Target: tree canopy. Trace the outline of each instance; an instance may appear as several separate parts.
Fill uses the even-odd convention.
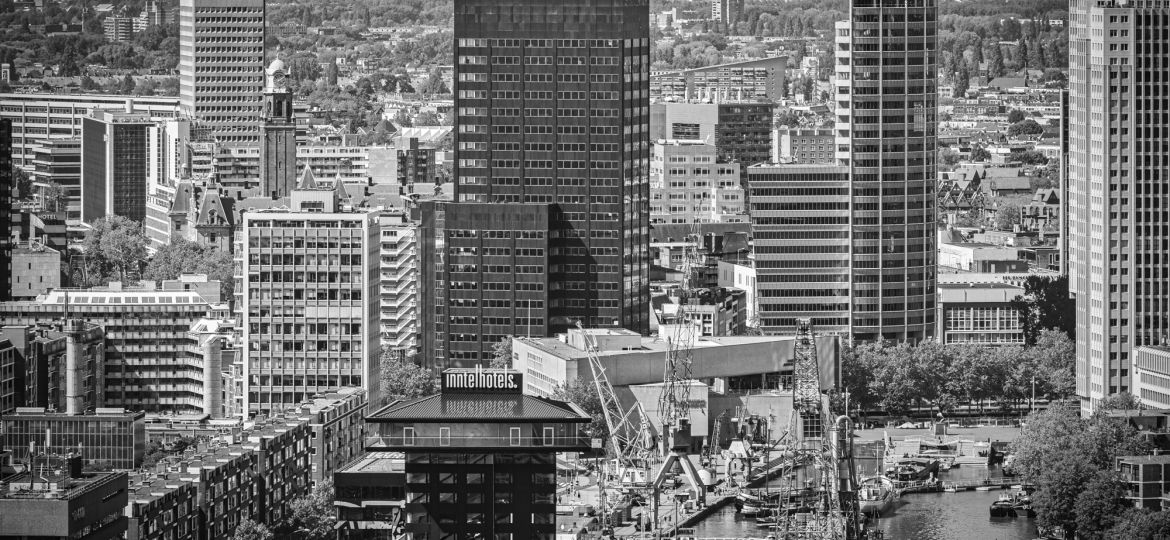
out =
[[[1037,398],[1063,399],[1075,390],[1074,374],[1075,346],[1068,336],[1058,331],[1045,331],[1039,336],[1036,346],[1029,347],[956,344],[944,345],[930,341],[915,345],[906,344],[864,343],[844,347],[841,354],[842,385],[850,392],[850,406],[868,410],[880,409],[892,414],[903,414],[918,406],[928,406],[940,412],[951,410],[960,402],[982,406],[985,400],[998,400],[1001,406],[1022,403],[1030,398],[1034,379]]]
[[[192,242],[176,236],[171,243],[159,249],[147,264],[142,279],[159,281],[176,279],[181,275],[187,273],[206,274],[210,280],[220,280],[222,300],[231,300],[234,288],[234,264],[232,255],[211,245]]]
[[[140,224],[126,217],[115,215],[95,220],[86,235],[82,245],[86,256],[87,278],[85,286],[96,286],[103,285],[115,280],[125,281],[137,279],[141,272],[147,256],[146,244],[147,240]]]
[[[380,386],[382,405],[401,399],[413,399],[430,395],[437,393],[439,388],[439,380],[437,375],[432,371],[416,364],[409,358],[403,358],[399,352],[389,349],[383,349],[380,353]]]
[[[1070,338],[1075,338],[1076,325],[1075,316],[1075,301],[1068,297],[1068,276],[1046,277],[1032,275],[1024,281],[1024,293],[1012,300],[1010,304],[1018,312],[1026,343],[1035,344],[1044,330],[1055,329],[1064,333]]]

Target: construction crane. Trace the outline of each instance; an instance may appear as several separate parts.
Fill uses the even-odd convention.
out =
[[[583,338],[595,389],[599,398],[608,433],[605,443],[609,457],[607,465],[599,471],[599,510],[608,524],[609,516],[605,481],[612,468],[613,476],[621,482],[634,486],[645,484],[646,472],[654,445],[648,417],[641,405],[637,402],[628,409],[623,408],[616,395],[598,355],[598,348],[593,336],[578,322],[577,327]]]
[[[853,463],[851,426],[847,417],[843,416],[833,419],[829,410],[828,397],[821,392],[818,356],[811,322],[806,319],[797,320],[797,333],[794,347],[792,408],[788,430],[777,443],[784,446],[783,478],[795,478],[797,468],[803,465],[812,465],[805,485],[795,485],[790,481],[782,484],[781,503],[798,507],[800,511],[780,511],[776,527],[782,538],[798,540],[860,540],[866,537],[861,524],[856,491],[856,474]]]
[[[692,368],[693,360],[692,350],[696,334],[695,321],[690,320],[687,311],[692,293],[691,283],[694,272],[702,263],[698,250],[702,237],[697,220],[690,224],[689,238],[693,241],[685,243],[679,295],[680,299],[672,337],[667,335],[668,349],[664,369],[663,385],[659,400],[659,416],[662,425],[661,436],[665,460],[652,481],[653,495],[651,499],[652,514],[655,526],[659,523],[659,494],[666,480],[676,465],[680,466],[694,492],[699,504],[706,505],[706,487],[698,473],[698,469],[688,456],[692,443],[690,420],[690,387],[693,382]]]

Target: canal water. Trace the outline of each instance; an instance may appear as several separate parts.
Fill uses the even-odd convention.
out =
[[[886,540],[1031,540],[1037,537],[1035,519],[1013,518],[989,518],[989,507],[1004,491],[967,491],[955,493],[927,493],[903,495],[890,513],[870,523],[870,528],[884,531]],[[768,535],[767,529],[756,526],[753,518],[745,518],[736,513],[734,506],[729,505],[695,526],[697,537],[763,538]],[[998,469],[989,470],[985,465],[965,465],[940,473],[943,482],[978,480],[999,475]],[[859,476],[873,476],[880,468],[880,449],[859,444],[855,452]]]

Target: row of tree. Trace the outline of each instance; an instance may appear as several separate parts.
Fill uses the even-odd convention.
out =
[[[908,414],[921,407],[944,413],[966,404],[985,410],[985,404],[994,402],[1004,409],[1014,409],[1030,401],[1034,387],[1037,399],[1063,399],[1074,392],[1075,345],[1063,332],[1045,329],[1036,345],[1024,347],[1014,346],[987,346],[964,344],[941,344],[932,340],[917,345],[901,344],[867,343],[844,347],[841,357],[843,386],[849,393],[850,407],[865,411],[880,410],[892,415]]]

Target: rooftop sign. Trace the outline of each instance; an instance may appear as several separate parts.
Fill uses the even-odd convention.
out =
[[[474,393],[521,394],[523,389],[523,377],[520,372],[507,369],[448,369],[442,373],[441,390],[443,394]]]

